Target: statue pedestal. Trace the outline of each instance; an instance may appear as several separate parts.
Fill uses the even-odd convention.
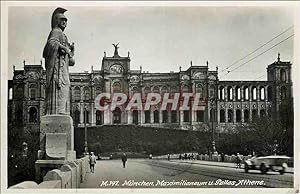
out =
[[[40,183],[42,175],[53,169],[58,168],[68,161],[72,161],[76,160],[76,153],[74,150],[74,131],[73,122],[72,118],[68,115],[47,115],[41,117],[40,130],[40,149],[38,152],[38,159],[35,164],[36,172],[36,181]]]

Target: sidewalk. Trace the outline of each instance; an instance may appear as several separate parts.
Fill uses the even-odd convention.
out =
[[[211,161],[197,160],[183,160],[175,159],[171,159],[170,162],[175,161],[181,163],[188,163],[201,165],[214,166],[230,168],[236,168],[236,163],[222,162]],[[286,170],[286,173],[292,173],[293,175],[294,171],[294,168],[290,167],[289,166]],[[241,166],[243,170],[243,163]]]

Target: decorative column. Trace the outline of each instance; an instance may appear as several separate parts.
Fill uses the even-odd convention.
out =
[[[236,123],[236,110],[235,106],[232,107],[233,115],[233,123]]]
[[[96,114],[94,102],[92,102],[91,105],[91,125],[94,126],[96,125],[96,118],[95,120],[96,116],[95,114]]]
[[[83,124],[84,120],[84,104],[82,103],[80,103],[80,124]]]
[[[228,110],[226,105],[225,110],[225,123],[228,123]]]
[[[163,120],[162,116],[162,112],[163,111],[159,110],[159,122],[161,125],[162,122],[162,118]]]
[[[154,122],[154,110],[153,112],[152,108],[150,108],[150,123],[153,124]]]
[[[244,107],[242,103],[241,108],[241,122],[244,122]]]
[[[145,122],[145,115],[143,110],[141,110],[140,113],[140,124],[144,124]]]
[[[171,123],[172,119],[171,121],[171,111],[168,111],[168,123]]]
[[[109,108],[104,110],[103,113],[103,124],[111,124],[112,123],[111,120],[111,114],[112,114],[110,110],[110,106]],[[104,105],[105,107],[107,104],[107,102],[105,102]]]
[[[180,110],[179,113],[179,120],[181,127],[183,124],[184,115],[182,110]]]
[[[127,114],[127,122],[128,124],[132,124],[133,122],[133,112],[130,110],[124,112],[128,113]]]

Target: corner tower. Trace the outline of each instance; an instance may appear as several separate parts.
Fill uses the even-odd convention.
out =
[[[268,90],[268,96],[271,96],[271,100],[274,104],[276,108],[277,112],[279,109],[279,105],[284,102],[288,102],[293,99],[292,98],[292,86],[291,67],[291,63],[289,62],[285,62],[280,60],[280,53],[278,53],[278,56],[277,61],[271,64],[267,67],[267,79],[270,83],[271,87]]]

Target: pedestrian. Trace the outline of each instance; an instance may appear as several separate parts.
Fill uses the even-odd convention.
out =
[[[224,153],[221,153],[221,161],[224,162],[225,157]]]
[[[167,155],[168,161],[170,160],[170,154]]]
[[[152,154],[149,154],[149,159],[152,159]]]
[[[187,159],[187,153],[184,154],[184,159]]]
[[[123,167],[124,169],[126,164],[127,158],[127,157],[125,153],[123,153],[122,158],[121,158],[123,163]]]
[[[89,158],[90,168],[91,172],[94,173],[94,169],[96,162],[96,155],[95,157],[94,152],[91,152],[91,154]]]
[[[239,153],[237,153],[236,160],[236,168],[241,168],[241,158]]]
[[[182,155],[180,153],[179,155],[179,160],[183,159],[182,158]]]

